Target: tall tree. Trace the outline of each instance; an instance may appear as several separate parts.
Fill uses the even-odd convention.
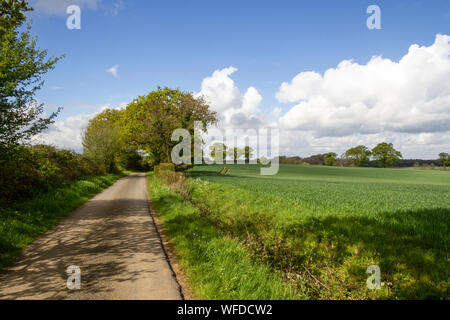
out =
[[[245,149],[241,149],[237,147],[233,147],[233,148],[228,149],[228,155],[232,158],[234,163],[238,163],[237,162],[245,153]]]
[[[173,131],[180,128],[187,129],[191,134],[191,138],[194,134],[194,122],[198,121],[202,122],[205,128],[209,125],[217,122],[216,113],[210,110],[202,97],[194,97],[193,94],[182,92],[177,89],[164,88],[158,87],[157,90],[151,92],[146,96],[139,97],[128,105],[120,122],[121,134],[125,142],[137,148],[142,149],[149,153],[156,163],[171,161],[171,150],[178,143],[171,140]]]
[[[223,162],[225,165],[225,162],[227,154],[227,147],[225,144],[218,142],[216,142],[210,146],[210,155],[215,162]]]
[[[107,172],[114,172],[116,169],[116,158],[121,150],[119,135],[117,125],[121,115],[121,111],[106,109],[89,121],[88,127],[86,129],[83,133],[83,152],[85,156],[102,167]]]
[[[363,166],[370,160],[371,152],[366,146],[362,145],[358,145],[358,146],[349,149],[344,153],[345,158],[355,165],[358,166]]]
[[[333,166],[336,162],[337,158],[337,154],[333,152],[330,152],[324,155],[325,164],[329,166]]]
[[[53,68],[61,57],[47,59],[47,50],[40,50],[37,46],[37,38],[31,38],[29,23],[24,31],[20,32],[19,29],[26,20],[25,13],[32,10],[25,0],[0,0],[0,144],[15,144],[29,140],[32,136],[47,128],[54,120],[59,110],[48,117],[42,117],[43,109],[43,104],[38,103],[34,94],[43,86],[42,76]]]
[[[394,148],[392,143],[382,142],[372,149],[372,155],[378,162],[379,166],[385,168],[392,165],[396,162],[401,160],[402,156],[401,152],[400,152],[395,149]]]
[[[250,163],[250,159],[253,155],[253,151],[254,151],[251,147],[247,146],[246,146],[243,151],[244,151],[245,159],[245,163],[248,164]]]

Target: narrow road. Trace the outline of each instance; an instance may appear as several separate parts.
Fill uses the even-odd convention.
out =
[[[149,210],[147,199],[145,174],[139,173],[124,177],[86,203],[29,246],[10,268],[0,274],[0,299],[181,299],[179,286],[168,263]],[[72,265],[80,267],[81,273],[81,290],[68,290],[67,285],[68,275],[65,270]]]

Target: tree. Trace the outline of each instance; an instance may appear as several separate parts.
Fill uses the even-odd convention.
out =
[[[297,159],[301,162],[307,163],[311,165],[324,165],[325,163],[324,154],[318,154],[302,159]]]
[[[324,155],[325,164],[329,166],[333,166],[336,162],[337,158],[337,154],[333,152],[330,152]]]
[[[358,146],[351,148],[346,151],[344,155],[346,159],[350,161],[353,164],[357,166],[363,166],[369,161],[371,154],[371,152],[366,146],[362,145],[358,145]]]
[[[221,162],[225,163],[225,161],[227,154],[227,147],[225,144],[218,142],[217,142],[210,146],[210,151],[211,149],[210,155],[216,163]]]
[[[202,97],[194,97],[193,94],[182,92],[177,89],[164,88],[158,87],[157,90],[151,92],[146,96],[139,97],[129,104],[126,109],[120,122],[120,130],[121,136],[124,142],[138,149],[144,150],[150,154],[156,164],[171,161],[171,150],[179,142],[173,142],[171,138],[173,131],[180,128],[187,129],[191,134],[191,138],[194,134],[194,122],[198,121],[202,122],[205,128],[209,125],[217,122],[216,113],[210,110]]]
[[[47,59],[47,50],[40,50],[37,46],[37,38],[32,38],[30,34],[30,24],[21,33],[19,29],[26,20],[25,13],[33,10],[25,0],[0,0],[0,144],[15,144],[26,141],[36,134],[47,128],[54,120],[60,110],[53,113],[48,117],[41,117],[43,106],[35,98],[35,94],[43,85],[42,75],[53,69],[58,60],[62,57]]]
[[[245,155],[245,148],[241,149],[237,147],[234,147],[228,150],[228,155],[232,158],[234,163],[238,163],[237,162],[243,155]]]
[[[395,150],[392,143],[382,142],[372,149],[372,155],[378,162],[379,166],[385,168],[385,167],[393,165],[396,161],[400,161],[402,157],[402,153],[396,150]]]
[[[439,161],[443,167],[445,171],[446,167],[446,163],[450,160],[449,154],[447,153],[443,152],[439,154]]]
[[[121,150],[119,135],[117,124],[121,115],[121,111],[116,110],[106,109],[89,121],[88,127],[86,129],[83,133],[83,152],[86,157],[101,166],[105,171],[110,173],[116,171],[116,158]]]
[[[251,147],[247,146],[245,147],[244,148],[244,153],[245,159],[245,163],[248,164],[250,163],[250,159],[253,155],[253,151],[254,151]]]

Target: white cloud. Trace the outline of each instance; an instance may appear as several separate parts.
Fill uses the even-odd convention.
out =
[[[263,126],[280,128],[280,154],[307,156],[312,154],[333,151],[340,154],[352,146],[363,144],[371,148],[383,141],[393,142],[396,148],[403,152],[404,158],[433,158],[443,150],[450,150],[450,73],[448,36],[438,35],[434,44],[428,47],[411,46],[409,51],[398,63],[376,56],[365,65],[360,65],[351,61],[342,61],[336,69],[330,69],[323,75],[313,72],[300,73],[289,83],[283,83],[276,95],[280,102],[299,102],[276,122],[268,123],[259,108],[262,98],[256,88],[250,87],[243,95],[230,76],[238,70],[233,67],[217,70],[212,75],[203,80],[200,93],[206,97],[212,109],[218,112],[220,119],[219,128],[225,130],[229,128],[255,128]],[[275,107],[270,114],[276,118],[284,111],[281,107]]]
[[[107,72],[112,74],[115,78],[119,78],[119,75],[118,70],[119,66],[117,65],[114,66],[105,70]]]
[[[311,131],[317,136],[348,136],[354,134],[371,134],[383,132],[419,133],[426,132],[445,132],[450,130],[450,35],[437,35],[434,44],[428,47],[412,45],[406,55],[398,63],[381,57],[374,57],[364,66],[349,60],[342,61],[337,67],[327,70],[324,75],[314,72],[301,72],[289,83],[283,83],[275,96],[281,102],[299,102],[280,118],[280,123],[283,128]]]
[[[260,114],[259,106],[262,100],[262,98],[257,89],[253,87],[249,87],[243,95],[230,77],[237,69],[233,67],[229,67],[223,69],[214,71],[212,76],[206,78],[202,81],[201,90],[197,95],[203,95],[211,107],[211,109],[217,112],[221,121],[221,127],[237,127],[242,128],[258,126],[264,121]]]
[[[73,5],[77,5],[81,8],[85,8],[89,9],[94,10],[96,9],[100,1],[98,0],[35,0],[30,4],[39,12],[43,12],[47,14],[66,14],[66,10],[68,6]]]
[[[53,145],[59,148],[70,149],[78,152],[82,152],[82,132],[87,126],[90,119],[91,119],[99,113],[110,107],[110,105],[103,105],[96,108],[96,111],[92,113],[83,113],[68,117],[64,119],[58,119],[48,127],[48,129],[35,136],[32,141],[34,145],[41,143]]]
[[[96,114],[79,114],[62,120],[58,120],[53,124],[45,131],[39,134],[33,138],[33,144],[41,143],[50,144],[60,148],[69,149],[81,152],[82,148],[82,139],[81,134],[83,129],[87,128],[88,121]]]

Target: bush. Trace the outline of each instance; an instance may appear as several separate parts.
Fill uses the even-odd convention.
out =
[[[17,145],[12,146],[0,145],[0,201],[13,201],[30,196],[37,191],[44,191],[49,189],[50,187],[60,185],[66,182],[77,180],[86,177],[106,174],[103,170],[92,162],[80,155],[68,150],[59,150],[52,146],[44,145],[29,146]]]
[[[184,196],[188,198],[190,197],[190,192],[188,188],[185,183],[184,173],[180,172],[177,172],[174,164],[170,163],[162,163],[154,167],[154,173],[157,178],[170,187],[174,190],[181,193]]]

